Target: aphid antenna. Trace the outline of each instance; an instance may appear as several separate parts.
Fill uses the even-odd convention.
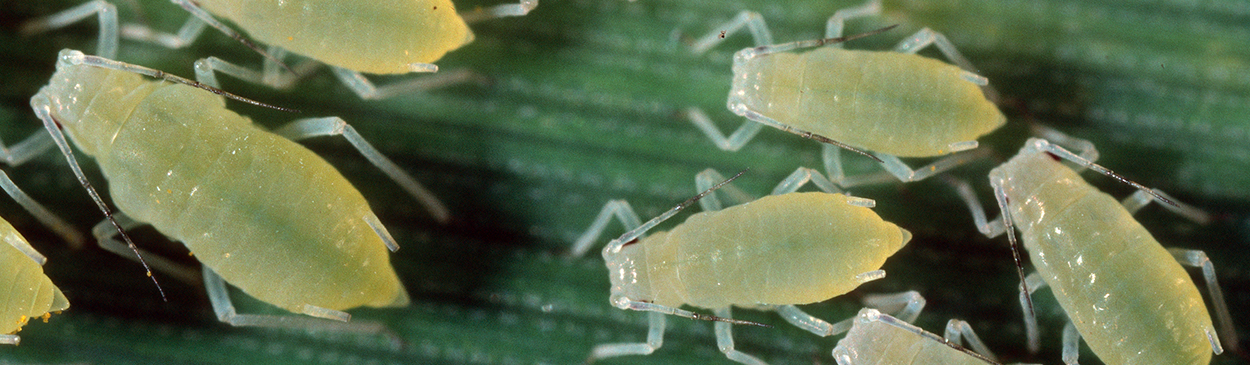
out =
[[[636,301],[623,298],[628,303],[622,308],[641,311],[648,311],[679,316],[692,319],[719,322],[723,322],[738,325],[750,325],[768,328],[773,326],[756,322],[722,317],[694,312],[648,302],[644,301]]]
[[[280,60],[258,46],[239,33],[217,20],[210,14],[201,8],[192,0],[175,0],[174,2],[194,16],[239,42],[268,59],[276,63],[289,72],[294,75],[300,75]]]
[[[43,122],[45,128],[56,142],[59,149],[66,158],[72,170],[80,183],[87,191],[94,202],[122,237],[128,246],[136,255],[148,276],[156,287],[163,301],[168,301],[163,290],[148,264],[143,258],[137,247],[116,221],[111,210],[103,201],[84,174],[76,160],[64,136],[58,127],[59,121],[55,121],[46,105],[41,108],[35,107],[35,111]]]
[[[723,181],[674,207],[662,214],[650,220],[638,227],[625,233],[608,244],[612,249],[613,252],[618,252],[625,244],[634,240],[652,228],[676,214],[688,206],[693,204],[704,197],[716,190],[738,178],[749,170],[749,168],[741,171],[724,181]]]
[[[299,110],[271,105],[239,96],[217,88],[203,84],[199,82],[174,75],[158,70],[136,65],[123,63],[98,56],[86,55],[79,51],[72,51],[64,57],[69,63],[77,65],[85,65],[113,69],[135,73],[186,85],[202,89],[227,98],[253,105],[291,113],[299,113]]]
[[[1025,276],[1021,257],[1015,235],[1014,224],[1010,211],[1008,207],[1007,196],[1003,188],[1003,181],[999,180],[992,183],[997,204],[999,205],[1006,235],[1007,234],[1010,246],[1017,271],[1020,278],[1020,286],[1022,301],[1028,314],[1025,318],[1026,323],[1026,327],[1034,328],[1037,326],[1034,306]],[[1030,339],[1029,343],[1031,348],[1035,342]],[[1030,351],[1036,353],[1038,349],[1030,348]],[[1025,331],[1028,333],[1035,333],[1032,331]]]
[[[1060,146],[1045,140],[1036,140],[1042,142],[1038,146],[1045,152],[1052,154],[1063,159],[1068,160],[1117,180],[1149,194],[1157,200],[1177,208],[1182,208],[1181,205],[1165,196],[1143,185],[1128,179],[1094,162],[1079,155],[1075,154]]]

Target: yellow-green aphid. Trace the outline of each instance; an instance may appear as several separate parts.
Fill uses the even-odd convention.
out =
[[[378,88],[361,74],[400,74],[412,72],[435,72],[439,68],[433,64],[447,53],[473,41],[473,35],[466,23],[492,18],[524,15],[538,6],[538,0],[522,0],[516,4],[508,4],[458,13],[450,0],[375,0],[363,1],[307,0],[257,1],[229,0],[170,0],[192,14],[176,35],[158,32],[138,24],[123,24],[119,28],[115,6],[104,0],[96,0],[51,16],[23,24],[23,32],[31,33],[58,28],[98,13],[101,26],[98,55],[115,59],[119,36],[151,42],[173,48],[181,48],[195,40],[206,26],[211,26],[265,55],[267,59],[263,74],[243,68],[214,57],[201,60],[195,65],[200,78],[212,78],[215,70],[253,82],[284,88],[296,81],[296,75],[283,74],[284,70],[294,71],[279,62],[288,50],[331,66],[338,77],[362,98],[374,99],[466,80],[474,77],[468,71],[459,71],[431,80],[412,80]],[[231,20],[248,36],[272,47],[268,54],[215,17]],[[297,72],[307,75],[315,65],[307,63]]]
[[[903,182],[920,180],[961,163],[960,158],[949,156],[923,168],[912,170],[898,157],[936,157],[977,147],[976,139],[1001,127],[1006,119],[989,98],[996,94],[988,88],[986,79],[973,73],[973,67],[941,34],[925,28],[899,44],[893,52],[843,50],[841,42],[875,33],[842,37],[842,25],[846,19],[880,14],[879,0],[862,6],[838,11],[828,21],[826,39],[773,45],[771,35],[760,14],[745,11],[733,20],[714,28],[712,33],[695,43],[695,52],[702,52],[722,41],[727,33],[749,28],[758,47],[742,49],[734,55],[732,87],[727,100],[728,109],[757,123],[747,122],[727,138],[697,107],[689,109],[687,115],[719,148],[732,151],[740,148],[758,133],[764,124],[825,143],[824,163],[833,180],[841,186],[856,185],[843,176],[838,147],[867,155],[883,163],[886,170]],[[936,45],[955,65],[914,54],[929,45]],[[803,47],[821,47],[802,53],[786,52]]]
[[[64,153],[71,152],[57,128],[58,124],[84,153],[94,157],[108,181],[111,195],[119,209],[136,221],[148,223],[164,234],[185,244],[204,265],[206,282],[217,275],[256,298],[290,311],[346,321],[349,315],[340,311],[360,306],[391,307],[407,305],[408,297],[389,261],[387,248],[398,248],[358,191],[325,160],[288,139],[341,133],[355,145],[359,135],[339,118],[317,118],[298,121],[273,133],[255,127],[249,119],[225,109],[223,98],[207,91],[174,83],[146,80],[135,72],[154,75],[160,72],[67,50],[58,59],[56,74],[30,103]],[[356,145],[369,159],[382,158],[384,171],[409,177],[401,171],[385,171],[394,164],[366,145]],[[192,81],[164,75],[167,80],[188,83]],[[232,307],[227,315],[218,311],[223,320],[234,315]],[[72,154],[66,154],[78,174]]]
[[[19,344],[20,338],[16,334],[30,319],[41,318],[46,321],[50,313],[62,311],[69,307],[69,303],[65,296],[44,273],[41,263],[25,253],[17,247],[30,247],[24,237],[7,221],[0,219],[0,255],[0,285],[5,289],[0,291],[0,344]]]
[[[1089,142],[1053,133],[1047,137],[1068,141],[1084,149],[1080,156],[1042,139],[1030,139],[1015,157],[991,171],[989,177],[1004,216],[999,220],[988,223],[969,187],[962,185],[961,194],[970,206],[980,230],[991,237],[1006,232],[1014,248],[1016,227],[1037,271],[1023,282],[1029,293],[1048,285],[1071,320],[1064,332],[1064,362],[1075,364],[1079,337],[1083,339],[1105,364],[1209,364],[1212,352],[1219,354],[1223,349],[1200,293],[1181,265],[1201,267],[1229,348],[1237,342],[1212,263],[1202,251],[1163,248],[1131,214],[1155,199],[1181,214],[1203,220],[1204,213],[1175,202],[1158,192],[1127,180],[1092,162],[1097,153]],[[1077,172],[1054,160],[1057,156],[1131,184],[1141,190],[1122,202],[1086,183]],[[1038,333],[1028,297],[1022,294],[1031,349],[1038,349]]]
[[[612,285],[610,303],[621,309],[652,311],[648,343],[599,345],[593,351],[591,358],[650,353],[661,345],[665,313],[716,321],[717,345],[730,359],[749,364],[763,364],[760,360],[733,349],[729,324],[752,324],[730,318],[730,306],[776,309],[787,321],[824,337],[838,332],[831,324],[802,312],[793,305],[819,302],[847,293],[863,283],[883,277],[882,263],[910,240],[911,233],[884,220],[864,206],[872,201],[822,192],[796,193],[792,192],[819,173],[802,168],[776,188],[773,195],[721,210],[717,201],[668,232],[657,232],[641,238],[644,232],[681,209],[725,184],[727,180],[643,225],[626,201],[610,201],[571,252],[575,255],[583,254],[614,215],[631,231],[608,243],[602,252]],[[715,317],[677,309],[684,304],[715,310]],[[711,170],[700,175],[701,188],[709,178]],[[822,189],[832,185],[817,183]]]
[[[832,353],[834,358],[839,365],[913,365],[932,364],[955,365],[977,365],[998,364],[993,355],[966,322],[954,318],[948,322],[944,337],[931,333],[911,324],[910,320],[891,316],[871,308],[864,308],[858,313],[848,334],[838,342]],[[966,341],[976,352],[960,346],[962,341]]]

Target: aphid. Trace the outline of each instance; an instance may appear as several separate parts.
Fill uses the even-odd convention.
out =
[[[517,4],[510,4],[458,13],[450,0],[366,1],[312,0],[307,1],[171,0],[193,15],[175,35],[158,32],[141,25],[129,24],[120,27],[120,36],[147,41],[171,48],[185,47],[195,40],[208,25],[267,56],[263,74],[211,57],[196,62],[197,77],[203,80],[218,71],[249,81],[281,88],[291,85],[297,77],[282,72],[280,60],[288,50],[331,66],[336,76],[363,99],[379,99],[414,90],[465,80],[473,76],[467,72],[457,72],[432,80],[416,79],[378,88],[361,74],[403,74],[413,72],[436,72],[439,68],[433,64],[447,53],[473,41],[473,35],[466,23],[501,17],[522,16],[537,7],[538,0],[522,0]],[[31,33],[54,29],[98,14],[101,26],[98,55],[115,59],[119,32],[115,6],[103,0],[96,0],[51,16],[25,24],[22,32]],[[214,15],[231,21],[256,40],[271,45],[270,53],[266,53],[214,17]],[[303,66],[300,73],[304,74],[311,68]]]
[[[230,95],[213,87],[193,88],[176,83],[199,85],[195,82],[141,67],[63,49],[52,80],[31,99],[31,105],[81,181],[86,181],[62,133],[61,127],[83,152],[94,157],[108,180],[111,196],[120,210],[138,222],[148,223],[164,234],[184,243],[204,266],[206,285],[221,320],[237,325],[279,325],[288,319],[236,315],[224,290],[214,292],[221,278],[260,300],[299,314],[346,321],[350,316],[341,310],[362,306],[381,307],[405,306],[409,299],[388,260],[387,251],[399,248],[360,194],[336,169],[312,152],[288,139],[341,134],[374,164],[415,195],[428,194],[405,173],[361,139],[354,129],[338,118],[301,119],[272,133],[257,128],[247,119],[224,108],[224,99],[204,90]],[[447,218],[445,208],[425,202],[440,220]],[[141,74],[176,82],[145,81]],[[89,188],[100,207],[105,207]]]
[[[570,252],[575,257],[585,253],[614,215],[630,231],[609,242],[602,251],[612,284],[610,303],[621,309],[651,311],[647,343],[598,345],[592,352],[591,359],[636,354],[649,354],[661,346],[666,314],[714,321],[718,347],[732,360],[749,364],[763,364],[757,359],[734,349],[730,324],[755,324],[730,318],[730,305],[775,310],[790,323],[824,337],[838,332],[833,325],[805,313],[793,305],[819,302],[849,292],[865,282],[885,277],[880,265],[911,239],[910,232],[884,220],[867,208],[873,201],[824,192],[794,193],[809,180],[822,189],[833,186],[813,170],[801,168],[775,188],[773,195],[722,210],[716,200],[700,201],[708,211],[694,215],[671,231],[642,236],[645,232],[733,179],[722,181],[714,171],[706,171],[695,181],[704,192],[642,225],[627,201],[610,201]],[[678,309],[682,304],[714,309],[715,317]],[[901,295],[897,301],[910,303],[913,298]]]
[[[69,307],[69,302],[60,290],[43,271],[42,265],[46,262],[46,258],[34,249],[22,235],[6,220],[0,219],[0,265],[0,309],[0,344],[18,345],[21,338],[15,334],[32,318],[41,318],[46,322],[52,312],[63,311]],[[5,172],[0,171],[0,187],[40,221],[72,244],[81,245],[82,237],[70,225],[54,215],[19,189],[10,179]]]
[[[1092,162],[1098,154],[1091,143],[1051,131],[1046,137],[1082,147],[1080,156],[1043,139],[1030,139],[1015,157],[990,172],[989,179],[1003,216],[990,223],[967,183],[954,182],[970,208],[979,230],[991,238],[1006,232],[1014,249],[1017,227],[1037,272],[1022,283],[1029,293],[1048,284],[1076,330],[1065,329],[1064,362],[1076,363],[1078,339],[1083,336],[1093,352],[1107,364],[1209,364],[1212,353],[1222,353],[1221,345],[1199,292],[1181,265],[1201,267],[1228,346],[1233,349],[1237,340],[1211,261],[1200,250],[1164,249],[1131,214],[1153,200],[1160,200],[1166,208],[1197,220],[1205,219],[1203,212],[1170,200],[1160,192],[1140,186]],[[1132,185],[1140,190],[1121,203],[1085,182],[1076,172],[1055,160],[1060,157]],[[1022,290],[1021,299],[1025,314],[1030,349],[1036,351],[1040,344],[1030,298]]]
[[[732,86],[726,103],[729,110],[750,120],[726,137],[698,107],[687,109],[689,119],[720,148],[727,151],[737,151],[766,125],[825,143],[823,160],[831,180],[845,187],[876,179],[843,176],[839,146],[883,162],[886,171],[903,182],[920,180],[961,163],[966,156],[952,155],[914,171],[898,157],[934,157],[977,148],[976,139],[1005,124],[1005,118],[991,101],[996,97],[985,78],[974,73],[974,68],[942,34],[925,28],[899,44],[893,52],[843,50],[841,42],[877,33],[891,28],[846,37],[842,36],[843,22],[848,19],[876,15],[881,11],[880,2],[875,0],[859,7],[837,11],[827,22],[826,38],[775,45],[763,19],[758,13],[745,11],[693,44],[694,53],[702,53],[722,41],[722,32],[734,33],[745,27],[751,31],[756,47],[739,50],[734,56]],[[958,66],[914,54],[932,44]],[[787,51],[809,47],[820,47],[806,53],[796,54]]]
[[[975,365],[998,364],[994,356],[966,322],[954,318],[948,322],[944,338],[910,324],[916,318],[897,318],[871,308],[864,308],[856,316],[847,336],[840,340],[832,352],[834,358],[839,365],[902,365],[925,364]],[[977,352],[974,352],[959,345],[965,341]]]

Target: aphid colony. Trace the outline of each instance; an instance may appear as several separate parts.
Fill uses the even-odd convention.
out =
[[[311,61],[291,68],[281,62],[287,49],[323,63],[361,98],[377,98],[424,88],[430,79],[379,89],[361,75],[437,71],[432,62],[474,38],[465,23],[496,17],[525,15],[538,4],[533,0],[458,14],[449,0],[378,2],[390,18],[341,17],[332,22],[358,33],[301,29],[305,22],[280,4],[173,0],[192,15],[176,36],[118,21],[112,4],[97,0],[24,26],[30,32],[51,30],[96,14],[101,22],[99,56],[62,50],[49,83],[31,98],[31,107],[48,132],[31,137],[4,160],[21,162],[56,145],[107,219],[93,231],[102,248],[142,255],[123,231],[145,223],[187,246],[202,264],[202,277],[219,320],[235,325],[294,327],[387,333],[387,329],[349,322],[351,307],[405,307],[409,299],[386,254],[399,248],[361,194],[331,165],[291,140],[338,134],[425,206],[432,219],[446,223],[452,216],[439,200],[337,117],[300,119],[269,133],[226,108],[223,97],[280,109],[219,90],[214,71],[277,87],[289,86],[314,65]],[[775,44],[760,14],[745,11],[694,43],[693,52],[702,53],[745,26],[757,45],[735,53],[728,109],[751,120],[727,137],[696,107],[685,115],[722,150],[738,150],[767,125],[823,143],[826,174],[800,167],[763,199],[741,199],[725,209],[717,196],[748,197],[720,175],[711,168],[695,176],[698,195],[644,224],[625,200],[609,201],[569,252],[575,258],[591,250],[614,217],[628,230],[601,249],[611,284],[611,306],[650,312],[647,342],[598,345],[589,360],[652,353],[661,347],[668,314],[714,321],[716,344],[729,359],[746,364],[765,363],[734,348],[731,325],[762,325],[732,318],[731,306],[776,311],[784,320],[821,337],[848,333],[830,353],[838,364],[992,364],[998,361],[966,323],[952,318],[943,337],[911,325],[926,302],[917,292],[864,296],[867,307],[854,317],[832,324],[796,308],[846,294],[864,283],[886,277],[881,265],[909,242],[913,234],[873,213],[874,200],[848,196],[840,189],[879,179],[848,177],[841,171],[840,148],[880,161],[889,174],[904,182],[921,180],[980,156],[976,140],[1005,124],[995,92],[943,35],[925,28],[888,52],[844,50],[841,43],[890,29],[843,37],[844,20],[880,14],[879,1],[835,13],[826,24],[826,39]],[[991,238],[1006,232],[1014,249],[1017,229],[1038,273],[1021,277],[1021,298],[1030,349],[1040,344],[1030,294],[1048,285],[1072,321],[1064,331],[1063,361],[1074,365],[1080,337],[1107,364],[1202,364],[1238,342],[1211,263],[1201,251],[1164,249],[1130,215],[1151,201],[1198,220],[1204,214],[1096,165],[1092,143],[1042,130],[1043,139],[1030,139],[1017,155],[988,174],[1002,217],[989,222],[969,183],[948,179],[969,207],[979,230]],[[68,307],[68,300],[42,272],[43,257],[2,220],[5,292],[0,292],[0,343],[17,344],[16,331],[28,321]],[[119,36],[176,47],[191,43],[209,25],[266,55],[265,70],[257,73],[211,57],[196,62],[196,82],[115,60]],[[1055,156],[1131,184],[1141,191],[1122,203],[1093,188]],[[225,282],[264,302],[317,319],[238,314],[231,304]],[[28,198],[0,171],[0,185],[34,215],[74,244],[82,241],[74,229]],[[87,181],[70,147],[71,142],[100,165],[119,213],[113,214]],[[1198,290],[1181,265],[1202,268],[1219,326],[1218,331]],[[647,232],[697,201],[704,209],[667,232]],[[339,16],[356,2],[310,1],[305,10]],[[194,278],[194,271],[152,256],[152,268]],[[424,35],[399,45],[376,33],[395,30]],[[899,157],[937,157],[930,165],[913,171]],[[932,44],[956,65],[914,54]],[[247,34],[235,32],[215,17],[230,19]],[[682,304],[714,311],[712,315],[681,309]],[[797,192],[810,181],[822,192]],[[248,36],[272,47],[262,52]]]

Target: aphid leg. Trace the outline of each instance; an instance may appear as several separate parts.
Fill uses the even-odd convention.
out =
[[[911,323],[917,318],[927,302],[917,291],[907,291],[903,292],[890,294],[878,294],[866,295],[863,299],[863,304],[891,314],[895,317],[906,322]]]
[[[614,215],[624,225],[626,230],[633,230],[641,225],[641,220],[626,200],[612,200],[605,204],[601,211],[591,225],[577,240],[574,245],[567,254],[570,257],[579,257],[585,254],[591,247],[594,242],[598,238]]]
[[[1216,276],[1213,264],[1203,251],[1172,248],[1168,250],[1178,262],[1185,266],[1201,268],[1203,276],[1209,291],[1212,305],[1215,310],[1217,321],[1224,338],[1222,342],[1231,352],[1240,354],[1239,343],[1239,337],[1234,328],[1229,310]],[[1212,347],[1213,352],[1218,355],[1222,353],[1221,341],[1214,335],[1214,329],[1208,329],[1207,335]]]
[[[926,27],[901,42],[896,46],[895,51],[902,53],[913,54],[931,45],[935,46],[951,61],[964,70],[973,74],[974,78],[968,80],[980,85],[987,99],[996,104],[999,100],[999,93],[986,82],[979,82],[985,78],[978,76],[978,70],[955,47],[943,34]]]
[[[825,38],[837,38],[843,35],[844,24],[846,20],[863,17],[869,17],[881,14],[882,5],[880,0],[871,0],[860,6],[837,10],[827,21]],[[837,48],[842,48],[842,43],[835,43],[830,46]]]
[[[450,213],[442,202],[401,168],[383,155],[368,143],[354,128],[338,117],[299,119],[273,132],[292,140],[299,140],[312,137],[341,135],[359,151],[366,159],[398,184],[424,206],[429,213],[440,223],[446,223],[450,218]]]
[[[756,46],[773,44],[773,38],[763,18],[759,13],[751,11],[742,11],[733,19],[712,28],[711,32],[694,42],[691,47],[693,54],[701,54],[718,44],[722,42],[730,35],[739,31],[745,26],[750,31]]]
[[[732,334],[731,324],[724,322],[716,322],[714,325],[714,330],[716,337],[717,344],[721,352],[725,354],[729,359],[743,364],[758,365],[764,365],[765,363],[759,359],[741,352],[735,349]],[[731,318],[731,311],[729,307],[716,309],[715,313],[717,317],[726,318]]]
[[[596,346],[593,350],[587,362],[593,362],[593,360],[626,355],[647,355],[652,353],[663,345],[663,337],[666,327],[666,318],[664,314],[653,312],[649,314],[649,329],[646,343],[628,343],[608,344]]]
[[[884,167],[887,172],[904,182],[910,182],[922,180],[960,165],[966,164],[972,161],[988,157],[991,152],[989,149],[974,149],[966,151],[959,152],[943,157],[926,166],[913,170],[905,164],[896,156],[885,154],[877,154],[884,162]]]
[[[1079,343],[1081,336],[1073,324],[1069,319],[1062,330],[1062,353],[1061,358],[1066,365],[1074,365],[1078,364],[1079,352]]]
[[[363,99],[368,100],[384,99],[399,95],[436,89],[468,82],[485,82],[483,77],[467,69],[459,69],[446,71],[380,86],[376,86],[359,72],[339,67],[332,67],[333,72],[340,81]],[[411,72],[438,72],[438,66],[431,64],[410,64]]]
[[[178,49],[183,48],[189,45],[200,36],[208,24],[199,18],[192,16],[185,22],[176,35],[155,30],[145,25],[137,24],[121,24],[120,35],[125,38],[154,44],[173,49]]]
[[[15,144],[11,147],[5,146],[3,142],[0,142],[0,160],[10,166],[17,166],[31,159],[44,153],[55,146],[55,144],[51,137],[44,133],[36,133],[28,137],[24,140]]]
[[[170,1],[178,5],[188,12],[194,17],[210,26],[214,27],[224,34],[232,38],[268,59],[279,64],[283,63],[280,60],[271,55],[257,45],[246,38],[242,35],[223,23],[214,18],[211,14],[202,8],[192,0],[172,0]],[[283,64],[283,67],[294,74],[295,71],[288,68]],[[193,25],[189,24],[184,24],[183,30]],[[197,29],[196,33],[200,33]]]
[[[197,80],[202,83],[220,89],[220,84],[215,76],[215,72],[220,72],[248,82],[267,86],[277,89],[287,89],[300,79],[298,75],[286,73],[269,71],[271,62],[266,62],[263,73],[233,64],[215,57],[209,57],[196,61],[194,66]],[[309,61],[296,66],[300,75],[308,74],[313,69],[319,65],[315,62]]]
[[[15,346],[20,344],[20,337],[16,335],[4,335],[0,334],[0,344],[5,345],[15,345]]]
[[[98,14],[100,29],[98,41],[97,54],[106,58],[116,58],[119,40],[118,35],[118,26],[117,11],[115,5],[103,0],[95,0],[43,18],[32,20],[22,24],[20,32],[25,35],[43,32],[64,27],[68,25],[85,19],[93,14]]]
[[[241,314],[237,313],[223,279],[205,265],[203,272],[205,288],[215,313],[220,321],[236,327],[259,327],[300,329],[308,331],[329,331],[379,335],[387,338],[396,347],[400,347],[403,342],[399,336],[383,324],[372,321],[363,321],[349,322],[350,314],[340,311],[327,309],[305,304],[302,313],[315,318],[298,316]]]
[[[1195,207],[1182,203],[1160,190],[1156,189],[1150,189],[1156,194],[1166,198],[1176,205],[1167,204],[1155,198],[1155,196],[1146,192],[1139,190],[1133,194],[1121,201],[1121,203],[1131,214],[1135,214],[1139,210],[1153,201],[1157,201],[1161,203],[1160,205],[1172,212],[1188,219],[1202,225],[1208,224],[1212,219],[1210,215],[1204,211]]]
[[[508,4],[498,5],[486,8],[478,8],[471,10],[462,12],[459,14],[462,20],[470,24],[486,20],[498,18],[525,16],[539,5],[539,0],[521,0],[516,4]]]
[[[695,179],[697,191],[705,191],[710,189],[718,183],[726,180],[725,177],[713,168],[709,168],[697,174]],[[755,198],[736,186],[727,184],[719,192],[728,196],[732,203],[731,205],[735,205],[755,200]],[[698,201],[704,211],[714,211],[722,209],[722,205],[716,193],[712,192]]]
[[[853,175],[847,176],[844,170],[841,156],[842,148],[832,145],[822,145],[822,159],[829,180],[843,188],[849,188],[857,186],[888,183],[898,180],[894,176],[885,171]]]
[[[195,268],[174,262],[159,255],[155,255],[148,251],[140,249],[141,253],[153,269],[163,273],[190,285],[194,285],[201,280],[200,275]],[[116,240],[117,231],[110,221],[104,220],[93,227],[92,232],[97,241],[97,245],[107,251],[132,260],[138,260],[126,243]],[[114,213],[114,218],[119,226],[124,230],[129,230],[145,224],[136,221],[123,213]]]
[[[943,180],[948,184],[955,188],[957,193],[965,202],[968,207],[978,231],[989,238],[993,238],[1003,234],[1006,227],[1001,216],[993,221],[988,221],[984,209],[970,185],[966,181],[948,176],[945,176]]]
[[[1038,273],[1035,272],[1028,275],[1024,281],[1024,286],[1028,288],[1027,294],[1022,290],[1019,298],[1022,308],[1029,308],[1024,310],[1024,319],[1026,330],[1026,336],[1030,353],[1036,354],[1040,349],[1040,333],[1035,315],[1031,307],[1031,300],[1030,296],[1039,290],[1048,286]]]
[[[843,333],[849,330],[852,324],[853,318],[841,321],[835,324],[831,324],[824,320],[815,317],[805,312],[793,305],[784,305],[773,308],[781,317],[789,323],[797,327],[808,331],[819,336],[826,337]]]
[[[33,215],[38,221],[68,242],[72,248],[77,249],[83,247],[84,237],[71,225],[52,213],[42,205],[34,200],[17,187],[5,172],[0,169],[0,187],[6,192],[20,205]],[[42,265],[46,259],[27,244],[18,240],[13,240],[13,244],[20,250]],[[18,247],[19,244],[25,247]]]
[[[762,128],[763,124],[750,121],[746,121],[727,137],[713,123],[699,107],[691,107],[686,110],[686,116],[719,148],[725,151],[736,151],[740,149],[758,134]]]
[[[956,319],[951,319],[948,323],[943,337],[952,343],[963,346],[964,343],[978,353],[996,362],[997,358],[981,340],[976,334],[968,323],[964,321]]]

